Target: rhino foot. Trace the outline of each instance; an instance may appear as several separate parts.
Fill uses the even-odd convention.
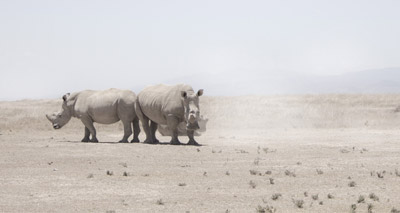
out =
[[[193,141],[190,141],[186,144],[188,145],[199,146],[201,145],[196,142],[197,141],[191,140]]]
[[[83,142],[89,142],[91,140],[88,138],[84,138],[80,141]]]
[[[137,138],[135,138],[131,140],[131,143],[139,143],[141,141]]]
[[[181,142],[179,141],[171,141],[170,144],[173,145],[181,145]]]
[[[126,138],[125,140],[123,139],[118,142],[120,143],[128,143],[128,140]]]
[[[95,143],[99,142],[97,138],[93,138],[89,141],[91,142],[95,142]]]

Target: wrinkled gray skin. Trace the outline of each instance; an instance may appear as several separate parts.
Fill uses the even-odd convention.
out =
[[[115,89],[107,89],[109,90],[99,91],[87,90],[71,94],[69,92],[63,96],[63,102],[61,111],[50,115],[45,115],[52,124],[54,129],[59,129],[69,122],[72,116],[81,120],[85,127],[85,133],[82,142],[98,142],[96,135],[96,130],[93,124],[95,122],[102,124],[111,124],[121,120],[124,127],[124,137],[118,142],[128,142],[128,139],[132,133],[132,125],[134,130],[134,136],[132,142],[139,142],[138,136],[140,131],[139,122],[135,112],[135,107],[136,95],[132,91]]]
[[[170,143],[174,145],[180,144],[178,137],[178,126],[181,122],[185,122],[187,135],[189,139],[188,145],[199,145],[194,138],[194,131],[199,129],[198,119],[200,118],[199,98],[203,93],[202,89],[195,93],[191,86],[181,84],[172,86],[164,85],[156,85],[147,87],[138,94],[136,105],[136,113],[142,123],[146,136],[145,143],[157,143],[159,142],[155,135],[158,125],[167,125],[172,137]]]

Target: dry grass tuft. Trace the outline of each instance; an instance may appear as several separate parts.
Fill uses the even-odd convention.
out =
[[[274,201],[280,199],[278,198],[282,196],[282,194],[280,193],[276,193],[272,195],[271,199],[274,200]]]
[[[304,206],[304,200],[298,200],[292,199],[292,201],[295,205],[297,208],[303,208]]]
[[[296,175],[294,171],[293,172],[288,170],[285,170],[285,175],[287,176],[296,177]]]
[[[354,181],[350,181],[348,184],[349,187],[355,187],[356,186],[356,182]]]
[[[276,212],[276,208],[275,208],[272,206],[268,205],[264,207],[260,205],[256,208],[256,212],[259,213],[274,213]]]
[[[257,184],[253,181],[252,180],[250,181],[249,182],[250,187],[254,189],[255,187],[256,189]]]
[[[360,195],[357,201],[357,203],[365,203],[365,197],[362,195]]]
[[[369,196],[369,198],[373,200],[374,201],[379,201],[379,197],[373,193],[370,193]]]

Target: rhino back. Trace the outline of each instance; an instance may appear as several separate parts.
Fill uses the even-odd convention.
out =
[[[135,110],[133,108],[136,97],[134,93],[129,91],[124,90],[112,89],[101,91],[84,91],[80,93],[77,97],[75,105],[75,113],[79,116],[90,116],[94,122],[105,124],[109,124],[114,123],[120,120],[118,114],[118,104],[122,101],[127,104],[132,106],[131,110]]]
[[[161,85],[158,85],[146,87],[143,91],[138,94],[138,99],[140,107],[143,112],[149,119],[154,121],[159,124],[166,124],[166,116],[171,114],[183,120],[184,108],[181,99],[181,91],[193,90],[190,86],[186,85],[176,85],[172,86],[159,84]]]

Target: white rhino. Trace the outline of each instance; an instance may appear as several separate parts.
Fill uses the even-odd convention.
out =
[[[183,121],[186,125],[186,131],[189,138],[188,145],[198,145],[194,138],[194,131],[199,129],[198,119],[200,118],[199,97],[203,94],[203,90],[201,88],[196,94],[193,90],[191,86],[181,84],[172,86],[164,85],[160,85],[150,86],[141,91],[138,95],[136,103],[136,113],[142,123],[143,128],[146,134],[146,143],[159,143],[155,135],[158,125],[167,125],[171,133],[172,138],[170,142],[175,145],[181,143],[178,139],[178,125]]]
[[[121,120],[124,127],[124,137],[118,142],[128,142],[128,139],[132,133],[132,124],[134,131],[134,136],[132,142],[139,142],[138,136],[140,131],[139,120],[135,112],[135,108],[136,94],[129,90],[109,89],[108,90],[100,91],[86,90],[70,94],[69,92],[63,96],[63,102],[61,111],[50,115],[45,115],[51,123],[52,122],[54,129],[59,129],[69,122],[72,116],[73,117],[79,118],[85,126],[85,135],[81,142],[98,142],[95,128],[93,124],[95,122],[102,124],[111,124]],[[92,135],[91,139],[88,138]]]

